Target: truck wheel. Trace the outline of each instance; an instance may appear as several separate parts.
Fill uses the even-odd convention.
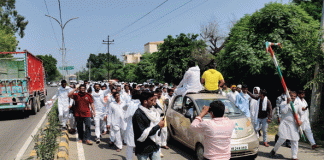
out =
[[[31,107],[32,109],[31,108],[31,113],[32,115],[36,115],[37,111],[37,103],[36,98],[33,98],[30,100],[32,105]]]
[[[36,97],[37,107],[37,112],[39,112],[41,107],[40,98],[40,96],[38,96]]]

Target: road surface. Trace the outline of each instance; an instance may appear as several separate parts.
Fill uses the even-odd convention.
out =
[[[78,147],[76,140],[76,135],[70,135],[70,159],[73,160],[81,159],[92,160],[126,160],[126,154],[127,146],[124,145],[121,152],[116,152],[116,149],[114,147],[110,147],[108,144],[109,135],[104,135],[100,144],[95,143],[91,146],[82,143],[82,147]],[[161,160],[195,160],[194,151],[184,146],[176,141],[173,140],[167,145],[171,148],[168,150],[162,149],[162,153],[164,154],[164,158]],[[280,159],[291,159],[291,149],[286,147],[279,148],[278,152],[276,157],[272,158],[270,156],[270,152],[273,148],[275,143],[274,142],[274,136],[270,135],[268,137],[270,147],[266,147],[262,145],[262,138],[260,138],[260,148],[258,155],[257,160]],[[298,159],[303,160],[324,160],[324,149],[320,148],[315,150],[311,150],[309,144],[299,143]],[[92,140],[94,141],[95,136],[94,131],[94,125],[92,124],[91,130]],[[237,160],[245,160],[244,158],[236,159]],[[80,155],[85,155],[82,159]],[[138,158],[134,158],[134,160]]]
[[[19,151],[31,134],[40,120],[44,115],[46,111],[46,107],[42,107],[41,109],[36,115],[32,115],[24,114],[14,111],[0,112],[0,126],[1,130],[0,135],[0,159],[3,160],[11,160],[15,159],[16,156]],[[57,87],[52,87],[54,88],[47,87],[48,91],[47,100],[51,100],[49,99],[56,93]],[[28,154],[29,156],[29,153],[25,153]],[[31,148],[33,147],[28,147]]]

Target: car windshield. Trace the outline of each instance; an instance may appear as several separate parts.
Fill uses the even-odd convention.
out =
[[[214,100],[218,100],[224,103],[225,107],[225,116],[235,116],[242,115],[242,113],[230,100],[226,99],[196,99],[196,102],[200,111],[201,111],[204,105],[207,106],[209,106],[211,102],[216,101]],[[210,116],[210,114],[207,114],[206,117]]]

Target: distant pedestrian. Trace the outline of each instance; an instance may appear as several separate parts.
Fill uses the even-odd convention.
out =
[[[242,85],[240,84],[236,86],[238,87],[236,88],[238,93],[241,93],[242,91]]]
[[[201,83],[206,85],[205,86],[206,90],[216,92],[218,93],[219,87],[220,86],[224,86],[222,85],[226,82],[225,81],[221,73],[215,69],[216,67],[216,65],[214,61],[211,61],[209,65],[208,66],[209,69],[203,73],[202,77],[201,78]],[[219,83],[221,84],[218,84]]]
[[[86,93],[86,87],[83,83],[80,87],[73,90],[67,96],[73,99],[74,99],[75,103],[74,115],[77,123],[77,129],[79,138],[79,142],[85,141],[86,144],[90,145],[94,144],[90,141],[91,133],[90,129],[91,123],[91,112],[89,107],[90,105],[94,114],[93,114],[95,117],[95,108],[94,108],[92,96],[88,93]],[[78,93],[74,93],[75,91],[79,91]],[[84,124],[85,126],[85,131],[84,128]]]
[[[191,129],[196,132],[200,134],[204,135],[204,155],[203,153],[204,158],[209,160],[222,159],[231,159],[231,147],[230,143],[232,134],[235,127],[235,122],[224,116],[225,109],[225,105],[220,101],[215,101],[210,104],[210,107],[204,106],[199,116],[197,116],[191,125]],[[209,113],[211,114],[212,120],[202,120],[204,116]]]

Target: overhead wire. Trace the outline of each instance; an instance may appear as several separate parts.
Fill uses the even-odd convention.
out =
[[[166,0],[152,10],[141,17],[130,24],[119,31],[117,31],[114,35],[113,33],[113,37],[117,36],[117,35],[126,29],[142,19],[151,13],[155,10],[160,7],[168,1],[169,0]]]
[[[173,12],[179,9],[193,1],[194,0],[191,0],[178,7],[170,12],[169,12],[161,17],[155,20],[154,20],[147,24],[143,26],[138,28],[138,29],[132,31],[119,37],[120,38],[135,32],[141,29],[145,28],[151,24],[152,24],[163,18]]]
[[[50,18],[49,18],[52,28],[54,35],[56,41],[59,48],[60,48],[56,35],[52,22]],[[47,5],[46,0],[44,0],[47,12],[48,12],[48,15],[50,15]]]

